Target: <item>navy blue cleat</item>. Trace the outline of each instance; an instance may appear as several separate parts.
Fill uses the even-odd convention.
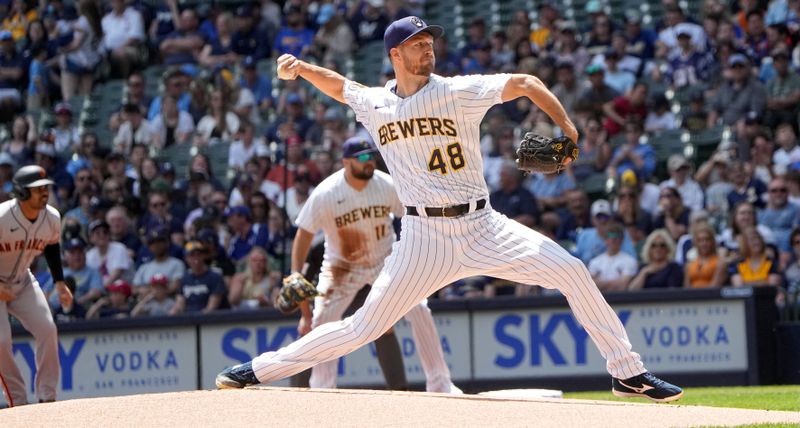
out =
[[[218,389],[240,389],[250,385],[255,385],[260,383],[253,371],[251,362],[247,362],[226,369],[216,376],[215,382]]]
[[[647,398],[656,402],[669,402],[677,400],[681,398],[683,394],[683,389],[658,378],[649,372],[644,373],[625,380],[614,378],[612,380],[612,393],[618,397],[638,397]]]

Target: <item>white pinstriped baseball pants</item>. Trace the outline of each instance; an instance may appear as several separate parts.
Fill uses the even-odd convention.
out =
[[[584,264],[556,243],[543,235],[518,223],[488,207],[459,218],[426,218],[407,215],[402,218],[403,225],[400,240],[396,242],[363,306],[350,317],[343,320],[322,325],[304,337],[277,351],[264,353],[253,359],[252,366],[259,381],[267,383],[290,376],[317,364],[337,358],[375,340],[420,301],[444,286],[458,279],[479,275],[492,276],[524,284],[537,285],[559,290],[566,298],[572,310],[607,362],[607,370],[613,377],[625,379],[646,371],[639,355],[633,351],[622,323],[597,288]]]

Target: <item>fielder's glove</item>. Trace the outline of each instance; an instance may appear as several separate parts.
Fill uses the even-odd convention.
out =
[[[295,272],[283,279],[283,284],[279,294],[274,305],[283,313],[287,314],[296,311],[300,303],[306,300],[311,299],[319,294],[314,285],[304,277],[301,273]]]
[[[562,171],[569,162],[577,159],[579,152],[577,145],[569,138],[565,136],[554,138],[549,138],[529,132],[527,132],[522,140],[519,147],[516,152],[517,156],[516,162],[519,169],[523,170],[530,173],[556,173]]]

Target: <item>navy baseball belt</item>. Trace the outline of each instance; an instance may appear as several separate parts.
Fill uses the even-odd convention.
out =
[[[424,210],[428,217],[458,217],[470,212],[470,206],[469,202],[464,204],[456,205],[445,207],[425,207]],[[406,215],[420,216],[416,207],[410,206],[406,206]],[[486,199],[481,199],[475,202],[475,211],[482,209],[486,206]]]

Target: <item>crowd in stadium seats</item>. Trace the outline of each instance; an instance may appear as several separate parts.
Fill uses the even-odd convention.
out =
[[[384,28],[395,19],[414,13],[447,29],[447,35],[435,41],[436,73],[443,75],[512,72],[535,74],[557,95],[579,128],[581,157],[562,174],[524,176],[514,165],[516,140],[526,131],[552,136],[561,132],[526,98],[494,107],[484,119],[481,147],[492,207],[557,241],[586,263],[601,291],[756,286],[777,286],[781,305],[800,289],[800,155],[797,138],[800,100],[800,2],[788,0],[692,1],[697,14],[687,14],[687,2],[669,0],[617,10],[621,2],[590,0],[580,8],[542,0],[493,20],[479,16],[444,22],[435,0],[288,0],[284,1],[2,0],[0,4],[0,200],[10,199],[14,169],[32,162],[43,166],[55,182],[51,204],[62,212],[64,264],[77,300],[72,308],[61,308],[55,295],[50,298],[58,320],[209,312],[222,309],[247,310],[270,307],[283,275],[288,273],[294,220],[314,186],[339,168],[340,146],[350,135],[367,135],[348,111],[301,80],[283,82],[274,78],[275,57],[287,52],[377,86],[392,78],[381,44]],[[435,298],[453,299],[548,293],[488,278],[470,278],[445,287]],[[53,291],[44,261],[34,269],[45,292]],[[487,0],[453,0],[445,4],[491,5]]]

